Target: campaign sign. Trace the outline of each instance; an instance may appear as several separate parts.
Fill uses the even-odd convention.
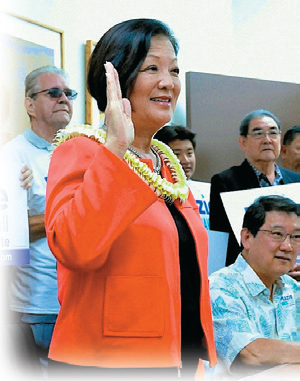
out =
[[[227,192],[221,193],[222,201],[230,223],[236,238],[239,243],[240,241],[240,232],[241,232],[244,214],[246,210],[257,198],[261,196],[274,195],[278,195],[289,198],[295,202],[295,203],[300,204],[300,183],[293,183],[284,185],[256,188],[246,190]]]
[[[199,213],[200,213],[203,224],[206,229],[209,230],[209,211],[210,189],[210,183],[196,181],[192,180],[188,180],[188,185],[195,199],[195,200],[199,207]]]
[[[30,255],[29,254],[29,232],[27,206],[27,191],[20,186],[20,172],[23,165],[19,164],[6,163],[2,161],[0,171],[0,265],[24,265],[29,264]]]

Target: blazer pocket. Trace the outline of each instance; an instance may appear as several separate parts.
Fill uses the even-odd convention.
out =
[[[106,280],[106,287],[104,305],[104,335],[109,336],[138,337],[162,337],[164,330],[164,320],[165,322],[164,309],[166,304],[163,278],[154,276],[109,276]]]

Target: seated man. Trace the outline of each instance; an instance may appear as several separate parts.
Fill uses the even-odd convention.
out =
[[[268,367],[282,364],[300,363],[300,342],[295,342],[297,333],[296,324],[296,316],[295,293],[297,289],[297,283],[293,278],[286,274],[293,268],[300,244],[300,226],[297,217],[297,205],[291,200],[281,196],[264,196],[256,200],[246,211],[241,232],[242,252],[231,266],[222,269],[212,274],[210,278],[210,286],[212,309],[217,352],[220,360],[232,374],[240,370],[244,377],[247,370],[256,371],[266,366]]]

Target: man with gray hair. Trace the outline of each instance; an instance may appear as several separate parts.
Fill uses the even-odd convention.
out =
[[[278,166],[276,162],[280,154],[282,126],[280,120],[272,112],[262,109],[252,111],[246,115],[241,122],[240,126],[239,145],[245,156],[245,160],[240,164],[232,167],[214,175],[211,180],[210,203],[210,229],[218,231],[228,232],[229,236],[226,265],[230,265],[234,262],[241,250],[239,243],[236,239],[221,199],[221,193],[287,184],[300,182],[300,174]]]
[[[44,66],[34,70],[28,74],[25,80],[25,106],[30,119],[31,129],[26,129],[23,134],[18,135],[1,148],[0,159],[10,163],[22,163],[27,165],[32,171],[34,181],[27,193],[27,202],[29,225],[30,257],[30,265],[12,266],[9,287],[9,328],[13,335],[18,337],[16,345],[24,361],[23,365],[39,372],[42,365],[44,371],[47,364],[48,354],[48,349],[59,308],[57,296],[56,261],[49,249],[45,232],[44,219],[46,184],[51,152],[53,148],[52,144],[58,130],[66,127],[71,121],[73,110],[72,101],[77,97],[77,92],[69,88],[69,78],[65,70],[50,66]]]

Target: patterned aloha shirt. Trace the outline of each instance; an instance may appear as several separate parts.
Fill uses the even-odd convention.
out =
[[[297,330],[296,325],[296,311],[295,296],[297,289],[297,282],[288,275],[283,275],[275,284],[273,290],[273,302],[270,301],[270,292],[245,260],[240,253],[235,263],[214,273],[210,277],[210,290],[216,346],[219,359],[223,360],[228,370],[235,358],[244,347],[254,340],[261,338],[266,338],[290,341],[296,341]]]

